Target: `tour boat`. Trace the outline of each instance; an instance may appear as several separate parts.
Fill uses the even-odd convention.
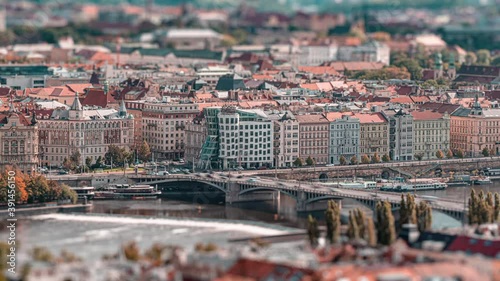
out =
[[[492,183],[491,179],[488,177],[480,177],[478,178],[473,181],[474,185],[487,185]]]
[[[338,187],[341,188],[354,188],[367,189],[371,189],[376,188],[376,182],[366,181],[361,181],[359,182],[342,182],[338,183]]]
[[[392,185],[386,185],[381,187],[380,190],[383,191],[404,192],[420,191],[431,190],[442,190],[447,188],[447,184],[446,183],[438,182],[427,182],[423,183],[416,183],[412,184],[408,183],[399,183]]]
[[[94,190],[96,189],[93,187],[71,187],[71,189],[72,189],[77,193],[78,199],[85,199],[91,200],[94,198],[95,194]]]
[[[161,193],[161,191],[157,191],[156,188],[150,185],[133,185],[131,186],[127,184],[117,184],[119,185],[110,186],[102,190],[95,193],[94,199],[99,199],[103,200],[108,199],[124,199],[135,200],[156,199]]]

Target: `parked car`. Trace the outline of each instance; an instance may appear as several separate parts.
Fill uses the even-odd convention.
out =
[[[65,170],[59,170],[58,174],[63,175],[69,174],[69,172]]]

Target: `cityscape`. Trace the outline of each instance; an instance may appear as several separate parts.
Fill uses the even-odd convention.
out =
[[[111,1],[25,0],[0,2],[0,281],[196,280],[409,281],[500,281],[500,13],[498,0],[401,1],[251,0],[115,0]]]

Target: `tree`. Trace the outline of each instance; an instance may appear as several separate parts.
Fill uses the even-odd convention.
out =
[[[331,243],[338,243],[340,240],[340,229],[341,225],[340,218],[340,207],[335,201],[331,200],[328,203],[328,207],[326,211],[325,210],[325,215],[327,230],[326,236],[330,242]]]
[[[469,224],[478,224],[491,223],[498,219],[498,212],[500,209],[500,205],[496,203],[500,203],[500,199],[498,193],[492,195],[489,191],[486,197],[482,190],[478,195],[472,188],[471,193],[468,204],[469,210],[468,211]]]
[[[109,165],[118,166],[122,165],[123,164],[125,159],[125,154],[124,156],[125,149],[119,147],[115,145],[109,145],[108,150],[105,155],[105,163]]]
[[[353,165],[359,164],[358,163],[358,161],[356,156],[352,156],[350,160],[350,164]]]
[[[306,160],[306,162],[307,166],[311,166],[314,165],[314,161],[311,157],[310,155]]]
[[[457,149],[455,153],[455,156],[459,158],[464,158],[464,153],[462,149]]]
[[[90,168],[92,164],[92,159],[89,155],[87,158],[86,156],[85,162],[86,166]]]
[[[140,161],[144,162],[148,162],[151,158],[151,152],[149,144],[145,141],[143,141],[143,142],[139,147],[138,152],[137,150],[137,155]]]
[[[500,219],[500,195],[497,193],[495,193],[494,197],[495,207],[494,205],[493,220],[495,221],[499,221]]]
[[[416,160],[421,161],[423,157],[423,154],[421,153],[416,154],[414,155],[415,159],[418,159]]]
[[[308,217],[308,235],[309,241],[312,247],[316,246],[318,244],[319,232],[317,220],[310,215]]]
[[[140,257],[140,250],[138,246],[135,242],[130,242],[123,246],[122,249],[124,255],[126,259],[126,260],[135,262],[139,261]]]
[[[67,158],[64,158],[63,163],[62,165],[64,169],[68,170],[72,170],[73,169],[71,161]]]
[[[448,148],[446,155],[447,158],[449,159],[453,158],[453,153],[450,148],[449,150]]]
[[[436,151],[436,156],[438,159],[442,159],[444,158],[444,154],[441,150],[437,150],[439,151]]]
[[[354,211],[354,213],[359,232],[359,237],[363,239],[367,239],[366,234],[367,236],[366,229],[366,217],[364,213],[360,208],[356,208]]]
[[[366,221],[366,239],[369,246],[374,247],[377,245],[377,235],[375,230],[375,226],[372,218],[370,216]]]
[[[301,158],[296,158],[294,162],[293,163],[296,167],[300,167],[303,166],[303,162]]]
[[[347,236],[352,240],[356,240],[360,238],[358,225],[356,219],[355,215],[353,211],[349,211],[348,228],[347,232]]]
[[[81,156],[81,154],[79,150],[75,150],[70,156],[70,158],[69,158],[71,162],[73,167],[75,167],[79,165],[81,165],[82,161]]]
[[[99,168],[101,167],[103,163],[102,162],[102,158],[103,157],[99,156],[96,161],[94,166],[96,167],[94,168]]]
[[[488,157],[490,154],[488,148],[485,147],[484,149],[483,147],[482,154],[484,157]]]
[[[437,81],[432,79],[428,80],[421,84],[421,87],[425,89],[435,88],[439,88],[439,85]]]
[[[382,161],[387,163],[388,162],[390,161],[390,158],[388,154],[384,154],[382,158]]]
[[[430,205],[426,202],[425,201],[421,201],[418,206],[416,210],[417,210],[417,222],[418,230],[421,232],[427,231],[431,229],[432,225],[432,209]]]
[[[27,182],[26,186],[29,197],[28,199],[28,203],[45,202],[52,200],[51,195],[51,188],[48,183],[45,177],[43,176],[36,176],[31,178],[27,181]]]
[[[481,49],[476,52],[476,55],[477,59],[476,64],[483,65],[490,65],[491,60],[491,56],[490,51],[485,49]]]
[[[68,186],[64,184],[61,184],[60,187],[61,190],[58,200],[70,200],[70,202],[74,204],[77,202],[78,198],[78,196],[76,192]]]
[[[422,68],[416,60],[407,58],[403,58],[395,61],[393,63],[394,66],[401,67],[405,68],[410,74],[410,78],[417,81],[422,79]]]
[[[470,65],[475,64],[477,60],[477,55],[472,52],[468,52],[466,55],[465,59],[465,63],[466,65]]]
[[[369,164],[370,162],[369,156],[365,154],[365,155],[362,156],[361,161],[362,164]]]
[[[341,157],[340,155],[339,161],[340,165],[346,165],[347,163],[347,162],[346,158],[342,155]]]
[[[379,163],[381,162],[380,155],[379,157],[378,153],[374,153],[374,155],[373,155],[371,160],[373,164],[374,163]]]
[[[391,208],[391,204],[387,201],[381,202],[379,201],[376,206],[377,228],[377,239],[380,244],[385,245],[390,245],[395,241],[396,237],[394,223],[394,218],[392,214]]]
[[[416,204],[415,201],[414,196],[410,194],[407,194],[406,197],[402,194],[401,196],[400,209],[399,211],[400,217],[398,225],[398,230],[401,230],[403,225],[406,224],[416,224],[417,222]]]

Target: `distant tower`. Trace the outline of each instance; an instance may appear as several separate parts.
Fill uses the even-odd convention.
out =
[[[441,53],[437,52],[439,53],[436,53],[434,63],[434,79],[442,78],[443,76],[443,65]]]
[[[123,118],[127,117],[127,112],[125,104],[123,99],[122,99],[120,104],[119,111],[119,116]]]
[[[455,60],[454,53],[450,53],[449,58],[448,69],[447,73],[450,80],[454,80],[456,77],[456,71]]]

